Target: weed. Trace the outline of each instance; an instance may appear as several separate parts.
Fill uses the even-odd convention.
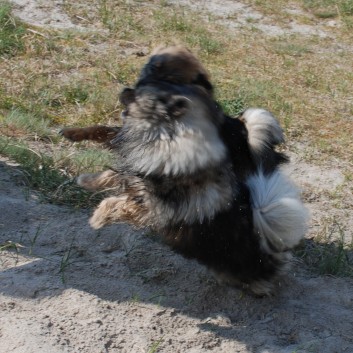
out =
[[[28,186],[32,188],[36,189],[40,192],[39,196],[44,200],[58,204],[65,204],[80,207],[89,207],[89,205],[95,204],[101,199],[102,195],[92,195],[78,187],[72,178],[68,177],[60,168],[60,167],[51,156],[37,152],[22,142],[18,141],[16,142],[12,139],[0,138],[0,153],[7,156],[21,165],[22,175]]]
[[[244,100],[240,97],[233,99],[224,99],[219,101],[219,103],[226,114],[230,116],[234,117],[238,116],[241,112],[243,112],[246,106]]]
[[[340,16],[346,17],[353,16],[353,1],[351,0],[305,0],[304,3],[304,7],[313,11],[314,15],[320,18],[328,18]]]
[[[137,248],[138,248],[138,244],[136,239],[133,239],[132,243],[131,240],[128,245],[128,243],[123,241],[122,244],[124,248],[125,254],[126,257],[128,258],[133,251]]]
[[[4,1],[0,1],[0,56],[5,55],[9,56],[13,56],[24,48],[23,36],[25,32],[24,26],[16,19],[11,15],[11,7],[9,3]]]
[[[137,17],[138,16],[134,16],[136,5],[134,6],[126,2],[122,2],[119,4],[111,0],[100,0],[99,2],[98,9],[99,17],[102,23],[110,32],[115,33],[119,33],[120,38],[131,39],[135,35],[142,32],[143,27]],[[123,10],[123,16],[119,11]]]
[[[0,251],[10,250],[14,250],[17,254],[19,252],[19,248],[23,247],[19,244],[12,241],[5,241],[4,243],[0,243]]]
[[[317,11],[315,12],[315,16],[322,19],[328,19],[337,17],[337,11],[329,10],[325,10],[323,11]]]
[[[9,258],[8,255],[10,255],[10,257],[17,265],[18,258],[20,251],[21,247],[22,249],[24,247],[20,244],[16,242],[9,240],[8,240],[4,242],[0,242],[0,264],[2,264],[6,263],[8,258]],[[4,261],[1,257],[1,252],[5,252],[6,253]],[[9,254],[9,252],[13,253],[15,254]]]
[[[88,100],[89,96],[88,90],[85,87],[81,86],[72,87],[68,86],[70,87],[65,87],[63,91],[63,94],[67,102],[71,104],[77,104],[86,102]]]
[[[348,15],[353,15],[353,1],[351,0],[346,0],[342,2],[341,7],[343,12]]]
[[[345,229],[336,219],[327,219],[324,224],[322,229],[312,241],[308,241],[303,249],[298,250],[298,254],[308,264],[312,270],[320,275],[331,275],[341,277],[347,276],[352,277],[353,275],[353,259],[352,255],[353,249],[353,243],[349,244],[345,243]]]
[[[179,13],[175,11],[171,11],[170,15],[166,15],[166,11],[164,9],[158,10],[153,13],[154,17],[158,24],[161,30],[165,31],[182,32],[188,32],[192,31],[192,24],[187,16],[185,16],[185,13]]]
[[[131,299],[130,299],[132,303],[137,303],[141,302],[141,299],[139,294],[138,293],[134,293],[133,295],[132,293]]]
[[[76,151],[69,156],[68,165],[75,171],[75,174],[80,174],[86,172],[93,172],[101,170],[106,168],[113,163],[111,153],[108,151],[96,148],[92,148],[86,149]],[[57,161],[61,164],[65,161],[58,159]],[[65,155],[61,158],[68,158]]]
[[[254,79],[247,79],[242,81],[238,93],[238,99],[234,101],[239,103],[239,107],[243,108],[243,106],[259,106],[269,110],[279,117],[286,117],[286,125],[290,125],[291,117],[293,109],[292,108],[292,104],[285,98],[285,89],[275,82],[266,80]]]
[[[298,44],[288,41],[290,42],[280,42],[276,44],[275,49],[274,49],[277,54],[282,55],[286,55],[295,57],[299,57],[303,56],[303,55],[311,52],[310,48],[302,44]]]
[[[19,109],[15,109],[5,116],[2,122],[3,130],[7,129],[12,131],[17,130],[23,131],[32,135],[36,141],[38,137],[39,138],[49,138],[53,135],[51,130],[49,126],[49,121],[43,118],[30,113],[24,112]]]
[[[60,262],[60,268],[59,272],[61,276],[61,280],[64,285],[66,282],[66,278],[65,276],[67,268],[72,264],[72,260],[71,258],[73,253],[74,247],[73,248],[74,239],[73,239],[70,245],[63,255]]]
[[[163,303],[162,302],[166,297],[166,295],[164,293],[160,294],[161,293],[157,293],[148,298],[149,303],[150,302],[154,302],[154,303],[159,306]]]
[[[207,54],[208,55],[212,55],[220,53],[222,49],[222,42],[218,39],[212,37],[208,31],[204,28],[203,29],[197,30],[192,31],[187,37],[186,40],[191,46],[199,46],[203,52]]]
[[[28,233],[26,233],[28,238],[30,242],[30,246],[28,254],[29,255],[31,256],[33,253],[33,249],[38,238],[40,236],[41,230],[40,226],[38,226],[36,231],[33,237],[29,236]]]
[[[148,353],[154,353],[158,352],[160,344],[163,342],[164,338],[160,338],[160,339],[154,342],[153,343],[149,349],[148,348]]]

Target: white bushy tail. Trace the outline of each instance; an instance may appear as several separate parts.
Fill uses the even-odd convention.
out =
[[[309,217],[308,212],[301,201],[298,190],[294,184],[280,171],[276,171],[269,175],[265,175],[261,172],[249,178],[247,184],[250,190],[253,213],[254,226],[259,233],[262,240],[262,245],[266,251],[271,253],[285,251],[290,249],[297,245],[303,237],[307,229],[307,225]]]
[[[245,124],[248,131],[248,137],[249,145],[253,154],[256,158],[260,158],[265,153],[267,149],[284,142],[284,137],[282,128],[277,120],[270,112],[263,109],[255,108],[250,108],[245,110],[241,117]]]

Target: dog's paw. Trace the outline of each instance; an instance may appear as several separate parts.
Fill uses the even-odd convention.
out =
[[[92,228],[97,229],[101,228],[106,225],[126,221],[126,215],[124,209],[125,209],[124,205],[125,205],[128,197],[126,195],[122,195],[118,197],[110,197],[103,200],[95,211],[89,221]]]
[[[244,289],[249,290],[251,294],[252,294],[257,297],[261,298],[274,296],[276,291],[276,287],[274,283],[270,281],[264,280],[258,280],[246,285],[244,285]]]
[[[97,181],[97,175],[95,174],[82,174],[77,177],[76,182],[78,185],[87,190],[93,191],[97,189],[96,184],[97,184],[96,179]]]
[[[93,214],[89,222],[92,228],[97,229],[109,224],[125,222],[130,224],[139,228],[150,226],[150,215],[144,205],[131,198],[131,195],[125,194],[114,197],[110,197],[103,200]]]
[[[276,291],[276,286],[273,281],[260,279],[259,280],[251,281],[247,283],[243,282],[236,277],[228,273],[216,271],[213,270],[212,272],[215,278],[219,285],[222,285],[234,287],[243,290],[249,294],[259,298],[266,297],[270,297],[274,295]]]

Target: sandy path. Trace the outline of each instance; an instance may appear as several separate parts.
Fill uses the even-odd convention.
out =
[[[0,253],[1,312],[0,321],[0,352],[32,353],[45,352],[123,352],[130,353],[149,352],[155,341],[161,353],[242,352],[281,353],[304,352],[330,353],[337,352],[353,352],[353,280],[328,277],[313,277],[299,261],[275,298],[255,299],[235,289],[219,286],[200,265],[176,255],[155,239],[134,231],[125,225],[115,225],[98,232],[91,230],[87,224],[88,213],[80,210],[73,211],[64,207],[39,203],[35,194],[16,184],[19,179],[17,167],[4,161],[0,163],[0,243],[10,240],[24,245],[19,255],[9,251]],[[306,188],[324,177],[324,170],[318,170],[317,178],[307,179],[296,163],[294,172]]]

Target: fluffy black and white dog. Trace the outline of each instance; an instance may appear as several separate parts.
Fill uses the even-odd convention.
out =
[[[283,141],[283,132],[277,121],[269,112],[259,109],[247,109],[239,119],[232,119],[224,115],[220,108],[203,88],[193,84],[176,84],[163,81],[144,79],[133,89],[124,89],[119,100],[125,105],[124,124],[111,143],[116,157],[115,168],[101,173],[80,175],[77,183],[88,190],[110,189],[110,196],[101,202],[90,220],[91,227],[98,228],[111,223],[127,222],[137,227],[151,227],[176,251],[189,258],[193,258],[204,264],[222,281],[234,285],[243,285],[258,295],[268,295],[273,292],[276,282],[289,260],[289,250],[299,243],[306,230],[307,212],[299,197],[298,191],[291,181],[281,172],[280,165],[287,160],[285,156],[275,150],[275,146]]]

